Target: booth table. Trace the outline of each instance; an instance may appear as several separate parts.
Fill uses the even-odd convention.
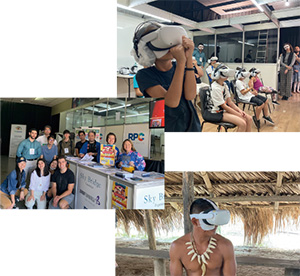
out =
[[[133,177],[125,178],[119,177],[114,174],[118,172],[124,173],[129,175],[130,174],[117,168],[105,167],[93,162],[86,162],[80,161],[80,158],[72,157],[67,159],[69,163],[69,168],[74,172],[75,178],[75,199],[73,208],[78,209],[156,209],[164,209],[164,175],[156,172],[150,172],[150,176],[142,177],[143,171],[135,171]]]

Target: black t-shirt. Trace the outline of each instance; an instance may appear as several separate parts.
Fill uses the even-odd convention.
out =
[[[68,170],[64,173],[62,174],[58,169],[51,177],[51,182],[55,182],[56,184],[57,190],[57,194],[58,196],[68,190],[68,184],[73,184],[75,183],[74,174],[70,169],[66,169]],[[74,192],[74,188],[72,192],[73,194]]]
[[[88,142],[87,147],[87,153],[92,152],[92,153],[96,153],[98,152],[97,149],[96,145],[96,141],[93,143]],[[92,161],[98,162],[97,161],[97,156],[94,156]]]
[[[84,144],[88,141],[86,141],[82,143],[80,140],[78,143],[77,141],[75,148],[79,149],[78,150],[78,152],[80,152],[80,148],[81,149],[83,145]]]
[[[184,94],[182,88],[182,94],[179,105],[175,108],[165,106],[165,121],[166,119],[165,128],[165,132],[183,132],[187,131],[192,132],[200,132],[201,128],[200,121],[192,102],[185,99]],[[147,68],[139,70],[136,76],[137,81],[141,92],[143,93],[145,97],[150,97],[145,90],[149,88],[157,85],[161,85],[165,90],[168,90],[173,78],[175,71],[176,67],[176,63],[172,63],[173,67],[168,71],[164,72],[159,70],[154,66]]]

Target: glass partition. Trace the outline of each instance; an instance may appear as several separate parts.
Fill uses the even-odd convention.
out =
[[[242,43],[243,45],[242,38],[242,32],[238,32],[240,33],[222,34],[218,34],[217,37],[217,55],[219,59],[220,62],[237,63],[241,63],[242,61]]]
[[[195,36],[194,39],[194,43],[196,47],[197,47],[199,43],[203,43],[204,44],[204,48],[203,52],[205,53],[206,61],[211,57],[214,52],[214,47],[215,43],[214,39],[214,35],[207,35],[205,36]]]

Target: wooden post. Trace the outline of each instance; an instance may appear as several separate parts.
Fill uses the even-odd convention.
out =
[[[152,210],[145,210],[145,219],[147,231],[148,240],[149,244],[149,249],[152,250],[156,250],[156,242],[154,228],[153,221]],[[165,260],[163,259],[154,259],[154,276],[166,276],[166,269]]]
[[[283,174],[282,172],[278,172],[277,175],[277,180],[275,188],[275,194],[276,196],[279,195],[281,187],[282,187]],[[279,210],[279,202],[275,202],[274,206],[274,210],[275,214],[278,214]]]
[[[193,172],[183,172],[182,181],[182,194],[183,198],[184,216],[184,230],[185,234],[186,234],[192,231],[192,225],[189,214],[190,212],[190,206],[191,204],[194,200],[194,176]]]

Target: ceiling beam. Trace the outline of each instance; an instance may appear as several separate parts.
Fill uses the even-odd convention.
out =
[[[199,28],[197,22],[188,19],[171,13],[155,7],[145,4],[134,7],[136,8],[137,10],[158,16],[166,19],[183,25],[195,29],[199,29],[204,31],[207,33],[215,33],[215,29],[208,27]]]
[[[243,31],[244,30],[244,26],[240,24],[235,24],[231,25],[231,26],[241,31]]]
[[[146,4],[151,3],[149,2],[154,2],[154,0],[129,0],[129,4],[128,6],[132,8],[133,7],[135,7],[139,5]]]
[[[286,9],[275,11],[273,11],[273,15],[277,17],[276,18],[280,19],[283,18],[287,18],[295,16],[299,16],[300,12],[300,7],[296,7],[291,9]]]
[[[286,196],[278,196],[274,195],[272,196],[221,196],[215,197],[214,196],[213,201],[220,203],[241,202],[299,202],[300,200],[300,195]],[[165,197],[165,201],[166,203],[173,202],[182,203],[184,198],[180,197]],[[198,196],[194,199],[203,198]]]
[[[260,5],[268,4],[274,2],[278,2],[278,0],[256,0],[256,2]]]
[[[265,5],[261,5],[262,8],[266,16],[274,23],[277,28],[280,28],[280,24],[279,21],[269,8],[269,7]]]

